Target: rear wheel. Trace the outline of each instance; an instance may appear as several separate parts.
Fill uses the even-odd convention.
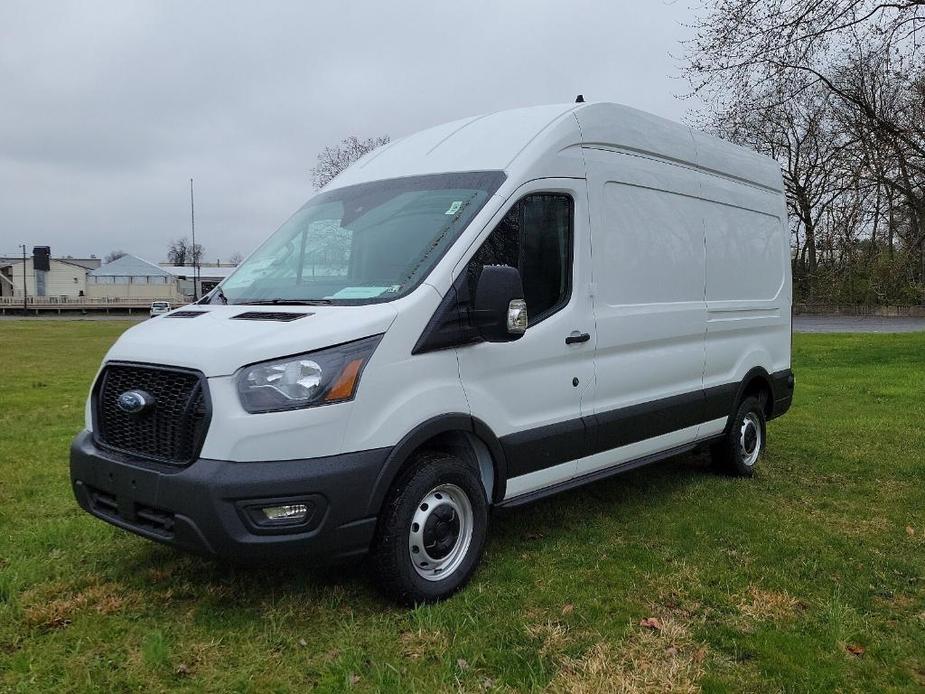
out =
[[[751,396],[741,402],[723,439],[711,446],[711,453],[714,463],[721,469],[727,473],[744,476],[751,476],[764,450],[766,438],[766,423],[763,405],[759,398]]]
[[[468,582],[477,567],[484,545],[487,529],[488,506],[478,472],[470,465],[450,454],[436,452],[419,454],[409,469],[394,485],[384,505],[371,555],[376,580],[385,592],[403,604],[434,602],[448,597]]]

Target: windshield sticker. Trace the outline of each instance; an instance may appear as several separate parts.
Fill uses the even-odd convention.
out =
[[[452,203],[449,208],[445,213],[447,215],[455,215],[460,209],[464,201],[457,200]]]
[[[326,297],[328,299],[364,299],[378,297],[390,287],[361,287],[345,287],[334,294]]]

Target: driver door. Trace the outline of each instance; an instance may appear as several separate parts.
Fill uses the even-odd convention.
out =
[[[472,291],[482,265],[503,263],[520,269],[530,323],[523,337],[513,342],[474,344],[457,348],[460,374],[473,416],[488,424],[501,441],[507,464],[506,499],[522,495],[575,477],[578,459],[586,454],[586,436],[582,415],[589,413],[594,381],[594,323],[588,284],[590,279],[590,254],[585,181],[572,179],[541,179],[519,188],[473,246],[473,254],[456,269],[468,273]]]

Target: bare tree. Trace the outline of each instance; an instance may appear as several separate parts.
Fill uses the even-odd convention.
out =
[[[695,25],[695,37],[687,43],[683,73],[693,88],[714,110],[721,111],[742,95],[755,92],[772,93],[782,102],[799,97],[806,89],[821,88],[828,91],[871,128],[925,157],[925,146],[907,118],[898,119],[900,112],[878,108],[870,99],[869,85],[856,70],[878,62],[894,75],[902,75],[907,79],[921,73],[925,0],[816,0],[806,3],[783,0],[718,0]]]
[[[119,249],[121,250],[111,250],[108,254],[104,256],[103,261],[104,264],[110,263],[118,259],[127,255],[126,251]]]
[[[913,58],[922,48],[922,38],[917,31],[925,26],[925,0],[814,0],[810,2],[795,2],[791,0],[716,0],[705,7],[703,15],[694,25],[694,38],[687,43],[685,74],[696,91],[726,92],[729,85],[755,84],[769,81],[781,84],[780,76],[801,73],[812,81],[817,81],[847,101],[853,101],[852,96],[839,88],[837,76],[832,70],[833,58],[847,46],[857,41],[870,45],[881,53],[901,52]],[[797,94],[805,85],[805,79],[790,81],[789,94]]]
[[[237,266],[243,261],[244,257],[239,251],[235,251],[228,260],[232,265]]]
[[[196,265],[200,264],[205,251],[203,245],[196,243],[195,248],[188,238],[184,237],[171,241],[168,248],[167,257],[168,262],[177,266],[191,265]]]
[[[862,144],[863,160],[870,170],[869,175],[875,182],[886,186],[901,197],[913,229],[921,241],[925,240],[925,65],[914,66],[890,56],[874,53],[865,53],[846,63],[839,78],[855,102],[863,105],[859,116],[855,109],[845,107],[839,110],[842,126],[853,131],[857,140]],[[888,122],[891,127],[880,127]]]
[[[324,148],[317,156],[317,164],[311,169],[312,181],[315,189],[320,189],[333,179],[345,169],[364,155],[391,141],[388,135],[384,135],[361,140],[355,136],[347,137],[336,145]]]
[[[718,134],[777,158],[783,169],[794,236],[794,277],[803,279],[804,298],[813,296],[814,284],[827,297],[906,301],[925,295],[925,65],[922,60],[921,28],[925,28],[925,0],[812,0],[714,0],[694,26],[696,36],[688,43],[684,73],[694,91],[707,105],[699,120]],[[898,273],[906,278],[904,285],[891,279]]]

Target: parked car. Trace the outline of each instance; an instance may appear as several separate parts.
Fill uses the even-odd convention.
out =
[[[171,308],[171,303],[164,301],[155,301],[151,303],[150,313],[150,317],[154,317],[165,314],[170,312]]]
[[[445,599],[469,580],[481,558],[492,508],[513,507],[695,448],[708,446],[717,465],[734,474],[751,476],[767,443],[766,421],[787,412],[792,399],[789,236],[782,178],[775,160],[622,105],[583,103],[507,111],[429,129],[369,153],[314,196],[203,301],[125,332],[108,354],[88,400],[86,427],[71,446],[71,478],[78,503],[92,515],[139,535],[189,551],[259,563],[287,559],[311,564],[367,555],[385,591],[405,604]]]

